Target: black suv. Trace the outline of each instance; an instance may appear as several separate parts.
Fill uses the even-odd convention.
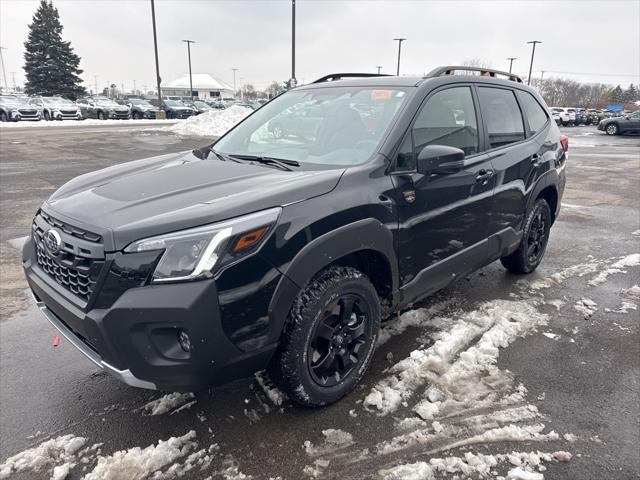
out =
[[[353,389],[371,361],[382,319],[498,258],[509,271],[529,274],[541,262],[564,189],[568,142],[560,133],[539,95],[513,74],[465,67],[442,67],[421,78],[337,73],[283,94],[258,109],[213,144],[197,150],[135,161],[78,177],[65,184],[42,205],[34,220],[32,234],[23,251],[25,273],[37,303],[50,322],[94,363],[131,386],[174,391],[197,391],[266,369],[295,402],[312,406],[332,403]],[[318,127],[301,136],[282,138],[269,130],[270,123],[286,111],[307,109],[323,116]]]

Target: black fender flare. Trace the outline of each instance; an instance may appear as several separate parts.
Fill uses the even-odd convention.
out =
[[[560,194],[558,186],[559,180],[558,174],[554,168],[550,168],[544,175],[540,177],[531,191],[527,200],[526,207],[525,216],[528,215],[541,192],[550,186],[556,189],[556,196]],[[551,213],[555,216],[555,211]]]
[[[283,328],[291,308],[299,291],[321,270],[340,258],[355,252],[366,250],[372,250],[381,254],[387,259],[391,272],[391,281],[392,291],[395,297],[398,290],[399,278],[398,263],[394,245],[393,233],[379,221],[373,218],[368,218],[351,223],[330,231],[314,239],[302,248],[284,270],[283,275],[278,284],[269,304],[269,315],[272,327],[273,340],[277,341]]]

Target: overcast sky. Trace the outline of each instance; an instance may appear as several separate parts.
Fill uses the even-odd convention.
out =
[[[640,83],[640,0],[616,1],[398,1],[353,1],[297,0],[297,77],[299,81],[310,81],[329,72],[346,71],[375,71],[375,65],[382,65],[384,73],[395,73],[397,49],[393,37],[406,37],[402,52],[401,74],[421,74],[439,65],[456,64],[468,59],[479,58],[500,69],[508,69],[507,57],[518,57],[514,64],[514,72],[524,74],[528,71],[531,49],[525,42],[536,39],[543,41],[536,51],[533,75],[562,76],[586,81],[628,85]],[[220,1],[156,0],[156,9],[161,75],[165,83],[188,71],[186,46],[181,39],[193,39],[192,64],[194,73],[207,73],[233,84],[232,66],[238,68],[237,79],[263,89],[271,80],[286,80],[291,74],[291,2],[287,0]],[[155,84],[152,29],[149,0],[55,0],[64,27],[63,36],[81,57],[81,65],[87,88],[93,88],[95,74],[100,90],[110,82],[131,90],[136,79],[138,88]],[[12,71],[19,85],[23,83],[23,46],[38,0],[0,0],[0,38],[9,85],[12,86]]]

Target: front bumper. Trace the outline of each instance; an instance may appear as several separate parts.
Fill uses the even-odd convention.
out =
[[[109,255],[97,287],[96,297],[85,303],[63,288],[38,265],[33,242],[30,238],[23,247],[23,267],[37,306],[56,329],[97,366],[128,385],[144,388],[172,391],[198,391],[250,375],[266,366],[276,347],[276,343],[265,336],[265,341],[244,350],[241,343],[232,339],[243,329],[236,325],[239,317],[234,314],[235,302],[221,306],[215,279],[181,283],[138,286],[113,295],[114,287],[129,282],[131,277],[125,263],[131,259],[130,255]],[[178,341],[178,335],[182,330],[190,336],[191,349],[185,353]],[[131,271],[140,271],[134,264]],[[225,326],[223,319],[232,322]],[[247,298],[238,300],[243,304]]]

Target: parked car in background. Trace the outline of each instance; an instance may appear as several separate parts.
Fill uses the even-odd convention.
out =
[[[285,110],[269,121],[267,128],[274,138],[278,139],[289,136],[315,138],[323,118],[327,115],[324,111],[324,107],[320,105],[314,105],[303,108],[297,108],[293,107]]]
[[[131,117],[129,107],[119,104],[113,100],[106,97],[98,96],[94,97],[87,97],[80,99],[76,102],[81,111],[82,116],[85,118],[94,118],[102,120],[113,119],[130,119]]]
[[[22,251],[25,274],[37,305],[46,318],[96,365],[128,385],[165,391],[197,392],[266,369],[293,402],[316,408],[335,402],[356,388],[372,361],[382,321],[495,260],[515,274],[531,274],[542,261],[565,189],[568,140],[551,120],[541,96],[512,73],[492,71],[496,77],[446,74],[453,69],[476,72],[472,67],[440,67],[424,77],[374,77],[343,80],[336,73],[283,94],[256,111],[210,145],[193,150],[125,163],[71,179],[39,207]],[[318,135],[292,140],[269,135],[265,129],[288,111],[321,125]],[[358,111],[384,111],[368,127]]]
[[[14,121],[14,122],[27,120],[32,121],[39,121],[41,118],[41,113],[37,108],[29,104],[26,98],[12,95],[2,95],[0,98],[0,121],[4,122],[9,121]]]
[[[570,112],[569,109],[560,107],[553,107],[549,110],[551,110],[553,116],[556,123],[565,127],[571,125],[575,119],[575,112]]]
[[[604,116],[601,110],[595,109],[588,109],[587,111],[587,115],[589,115],[591,119],[591,124],[594,125],[598,125],[598,124],[604,117]]]
[[[587,110],[584,108],[576,108],[576,114],[581,120],[582,124],[586,125],[590,125],[592,121],[592,119],[588,114]]]
[[[640,133],[640,111],[635,112],[624,116],[605,119],[598,124],[598,130],[604,131],[609,135],[615,135],[629,133],[637,134]]]
[[[195,114],[195,110],[189,107],[179,100],[164,99],[160,102],[156,99],[151,99],[150,103],[161,110],[165,112],[167,119],[182,119],[187,118]]]
[[[572,125],[577,126],[584,124],[585,120],[584,115],[581,114],[576,108],[572,107],[567,109],[568,112],[573,115],[572,124]]]
[[[80,110],[76,103],[72,101],[59,96],[34,96],[29,99],[29,104],[39,109],[44,120],[82,120],[83,118]]]
[[[130,110],[131,114],[131,118],[136,119],[155,119],[156,115],[159,110],[147,100],[140,98],[133,97],[129,98],[121,99],[117,101],[119,104],[127,106]]]
[[[212,110],[212,107],[210,106],[206,103],[204,101],[198,100],[191,101],[187,100],[182,102],[187,106],[191,108],[195,111],[195,115],[198,115],[206,112]]]

